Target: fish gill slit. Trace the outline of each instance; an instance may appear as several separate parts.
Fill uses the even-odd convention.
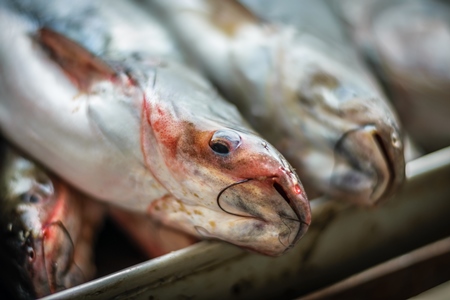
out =
[[[275,189],[289,205],[291,202],[286,192],[280,184],[274,181],[273,186]]]

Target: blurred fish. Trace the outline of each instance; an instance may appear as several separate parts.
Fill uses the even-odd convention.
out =
[[[1,294],[9,299],[29,299],[44,296],[82,283],[92,278],[95,270],[93,259],[94,237],[102,220],[103,212],[102,208],[98,203],[85,201],[85,197],[80,194],[24,157],[1,140],[0,145],[0,227],[0,260],[2,264],[1,273]]]
[[[363,1],[345,0],[328,0],[330,6],[343,23],[346,31],[351,39],[357,46],[357,51],[361,51],[364,59],[368,59],[369,64],[376,60],[377,53],[374,51],[373,40],[371,25],[373,14],[376,11],[383,5],[384,0],[367,0]]]
[[[333,6],[344,21],[355,43],[379,77],[398,112],[407,132],[418,145],[429,152],[450,145],[450,131],[447,125],[450,112],[449,93],[448,87],[450,80],[450,57],[448,49],[450,45],[450,12],[449,5],[444,1],[424,0],[402,1],[373,0],[355,3],[355,1],[333,1]]]
[[[412,138],[422,147],[428,151],[434,151],[450,145],[450,22],[450,4],[443,1],[421,1],[388,1],[382,9],[377,10],[372,18],[372,30],[375,50],[378,54],[381,72],[394,104],[398,110],[402,121]]]
[[[234,107],[223,100],[202,77],[177,63],[157,57],[130,55],[99,58],[63,35],[38,22],[31,22],[28,15],[6,4],[0,12],[0,125],[6,136],[67,181],[94,197],[134,211],[147,213],[164,224],[172,226],[197,237],[216,238],[269,255],[279,255],[290,249],[307,230],[311,219],[309,203],[297,175],[278,151],[250,129]]]
[[[235,103],[250,123],[284,154],[293,165],[301,177],[309,196],[323,194],[362,205],[372,205],[390,196],[404,180],[404,165],[402,135],[395,115],[373,79],[349,44],[337,21],[324,3],[317,1],[245,1],[262,19],[235,1],[191,0],[155,0],[146,2],[161,16],[161,21],[169,26],[190,60],[194,61],[212,80],[231,102]]]

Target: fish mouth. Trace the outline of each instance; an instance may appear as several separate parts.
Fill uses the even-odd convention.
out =
[[[287,235],[288,245],[285,251],[287,251],[293,247],[297,242],[306,232],[310,226],[311,218],[310,210],[306,209],[304,204],[308,202],[308,209],[309,207],[309,202],[305,197],[299,205],[296,201],[291,200],[292,196],[289,195],[280,183],[279,184],[274,177],[273,187],[278,193],[281,197],[291,208],[294,212],[297,218],[293,219],[292,217],[283,215],[280,214],[280,218],[284,220],[284,222],[288,221],[299,222],[299,227],[292,240],[290,240],[291,233]],[[286,227],[290,228],[286,223]],[[281,241],[281,235],[280,237],[280,243]]]
[[[221,210],[231,215],[247,219],[251,225],[243,227],[252,234],[243,233],[242,235],[247,239],[245,245],[235,241],[231,241],[237,244],[252,251],[271,256],[277,256],[283,254],[294,246],[298,241],[308,230],[311,220],[311,214],[308,200],[299,181],[292,180],[293,174],[283,174],[284,176],[277,175],[265,177],[244,179],[230,185],[223,189],[219,194],[217,198],[217,203]],[[244,199],[258,199],[255,201],[247,201]],[[255,193],[261,193],[256,196]],[[254,197],[247,197],[251,195]]]
[[[42,229],[42,233],[38,236],[30,243],[33,247],[29,249],[33,255],[29,257],[29,262],[33,271],[31,274],[34,287],[37,295],[41,297],[72,287],[85,281],[84,276],[81,270],[74,261],[74,256],[75,246],[71,238],[69,233],[64,225],[60,220],[46,225]]]
[[[369,124],[346,132],[336,144],[335,149],[335,164],[331,178],[331,185],[333,189],[337,191],[335,196],[363,206],[372,206],[388,198],[397,188],[404,179],[405,165],[403,154],[403,147],[396,131],[389,128]]]

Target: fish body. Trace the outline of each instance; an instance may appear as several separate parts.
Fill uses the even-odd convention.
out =
[[[391,195],[404,179],[404,165],[402,137],[396,116],[377,86],[375,81],[364,67],[355,52],[345,44],[345,36],[327,6],[319,1],[275,1],[243,1],[250,9],[235,1],[181,0],[146,1],[161,15],[161,20],[169,27],[189,58],[213,81],[230,101],[236,104],[249,122],[275,146],[293,165],[301,177],[310,196],[323,194],[358,204],[371,206]],[[304,7],[314,7],[315,17],[300,17],[302,9],[306,15],[310,10]]]
[[[7,262],[2,270],[2,294],[7,293],[13,298],[30,298],[41,297],[82,283],[93,278],[95,267],[93,263],[93,244],[96,233],[102,220],[103,210],[102,206],[94,202],[88,202],[84,196],[22,155],[2,140],[0,145],[1,149],[1,191],[0,208],[1,220],[0,237],[2,246],[1,259]]]
[[[157,57],[136,55],[118,55],[97,57],[76,42],[39,23],[31,22],[16,10],[3,7],[0,11],[0,66],[0,127],[7,137],[60,176],[81,190],[98,199],[138,212],[143,212],[164,223],[198,237],[217,238],[269,255],[280,255],[290,248],[306,231],[310,222],[309,202],[296,173],[276,149],[250,129],[235,107],[225,102],[201,76],[177,63]]]

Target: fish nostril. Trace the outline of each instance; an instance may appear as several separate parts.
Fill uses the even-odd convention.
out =
[[[275,189],[283,198],[288,204],[290,204],[290,200],[287,194],[283,188],[279,183],[275,182],[274,181],[273,186]]]

